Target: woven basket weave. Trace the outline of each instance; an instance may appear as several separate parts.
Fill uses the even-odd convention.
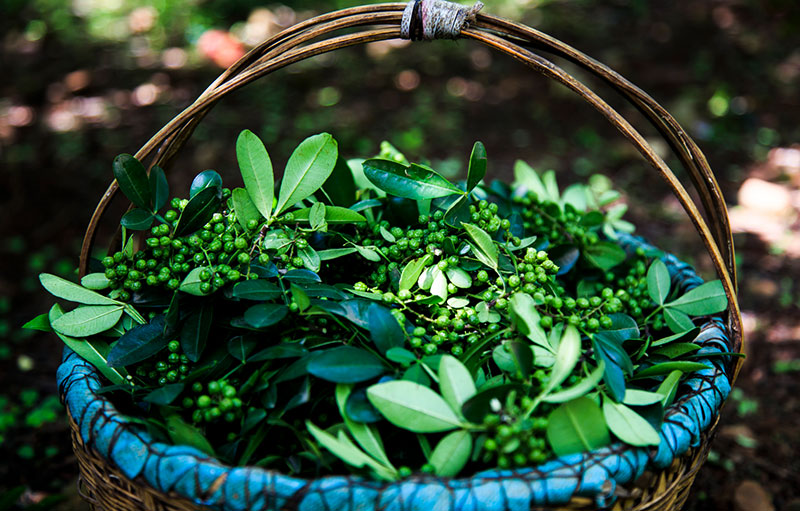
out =
[[[59,386],[70,416],[73,445],[81,471],[81,490],[93,509],[121,511],[221,509],[226,510],[419,510],[594,509],[677,510],[682,507],[698,469],[705,460],[721,406],[740,368],[740,358],[716,357],[706,360],[714,367],[700,372],[682,386],[678,399],[666,412],[661,444],[655,449],[634,448],[618,444],[588,453],[570,455],[530,469],[484,471],[466,479],[438,479],[431,476],[415,476],[396,483],[377,483],[349,476],[331,476],[307,481],[252,467],[229,468],[193,448],[160,444],[118,412],[104,396],[96,392],[102,384],[95,369],[67,348],[58,374]],[[473,40],[505,53],[576,92],[622,133],[669,184],[698,231],[728,297],[729,310],[725,318],[710,318],[695,341],[708,353],[741,350],[741,318],[736,297],[736,279],[731,231],[722,194],[703,154],[673,118],[649,96],[610,69],[561,42],[530,27],[480,13],[461,29],[459,37]],[[165,168],[215,103],[238,88],[287,65],[340,48],[399,37],[405,4],[384,4],[352,8],[324,15],[295,25],[261,44],[222,74],[194,103],[162,128],[136,155],[137,159]],[[637,107],[667,141],[689,175],[709,222],[705,221],[684,187],[654,150],[628,122],[584,84],[536,52],[532,48],[565,58],[606,83]],[[81,254],[81,274],[85,272],[97,228],[118,186],[113,182],[99,203],[87,229]],[[687,291],[702,282],[689,266],[666,254],[664,258],[675,286]],[[628,251],[648,244],[637,237],[623,236],[619,243]]]

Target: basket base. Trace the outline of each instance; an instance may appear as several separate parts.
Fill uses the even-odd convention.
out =
[[[198,505],[176,494],[165,494],[154,489],[142,481],[129,479],[93,450],[88,448],[82,440],[78,426],[70,415],[69,419],[73,448],[79,464],[79,492],[93,511],[202,511],[210,508]],[[676,458],[668,468],[658,473],[647,471],[631,485],[619,485],[616,491],[619,497],[611,509],[615,511],[678,511],[683,508],[699,469],[706,460],[717,423],[716,421],[702,436],[700,445],[687,451],[683,456]],[[531,511],[587,511],[597,509],[592,499],[576,497],[565,507],[535,507]]]

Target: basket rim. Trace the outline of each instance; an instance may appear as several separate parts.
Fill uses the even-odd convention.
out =
[[[416,475],[394,482],[377,482],[351,475],[327,475],[313,480],[285,475],[277,471],[252,466],[236,467],[228,466],[194,448],[153,442],[149,434],[119,412],[106,396],[97,392],[102,385],[96,369],[65,346],[63,359],[57,374],[59,390],[85,446],[90,446],[132,480],[140,477],[157,490],[165,493],[174,492],[200,505],[217,506],[225,510],[253,510],[282,509],[288,504],[303,508],[310,503],[338,502],[355,506],[354,502],[371,501],[376,506],[390,497],[405,499],[405,509],[428,509],[434,500],[446,498],[459,509],[471,509],[470,503],[497,501],[497,491],[502,491],[508,508],[513,500],[525,502],[526,506],[567,504],[573,496],[590,497],[600,507],[610,505],[617,497],[617,486],[635,481],[646,469],[664,469],[690,449],[701,444],[702,433],[717,421],[719,410],[731,389],[731,364],[722,357],[699,360],[711,363],[711,368],[699,372],[683,385],[684,390],[672,405],[665,410],[659,447],[652,449],[618,443],[592,451],[559,457],[536,467],[482,470],[467,478],[438,478],[426,475]],[[701,354],[730,351],[730,332],[721,317],[713,317],[702,326],[695,342],[702,345]],[[703,282],[692,267],[668,253],[662,257],[672,278],[684,293]],[[627,250],[656,248],[635,235],[621,235],[619,242]],[[413,505],[416,498],[430,503],[417,507]]]

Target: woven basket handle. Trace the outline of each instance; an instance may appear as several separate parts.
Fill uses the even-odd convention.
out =
[[[597,110],[625,136],[668,184],[688,215],[699,234],[725,290],[729,305],[728,321],[735,349],[740,351],[742,340],[741,315],[736,297],[737,279],[731,230],[724,198],[706,159],[696,144],[668,112],[643,91],[609,68],[562,42],[527,26],[489,15],[476,14],[474,8],[460,31],[460,37],[474,40],[508,55],[574,91]],[[229,93],[276,70],[311,57],[346,47],[400,37],[407,4],[392,3],[356,7],[322,15],[290,27],[259,45],[221,74],[193,103],[155,134],[135,155],[139,160],[166,167],[191,135],[195,127],[217,102]],[[647,119],[663,136],[686,169],[711,225],[707,223],[683,185],[659,155],[631,124],[591,89],[551,61],[531,50],[543,50],[569,60],[612,87],[644,114]],[[87,228],[81,252],[80,273],[85,274],[98,225],[117,189],[117,182],[112,182],[98,204]],[[345,35],[330,35],[344,29],[352,29]]]

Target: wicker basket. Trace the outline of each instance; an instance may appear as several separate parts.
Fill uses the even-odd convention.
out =
[[[678,510],[683,506],[696,473],[706,458],[720,408],[738,373],[741,358],[714,357],[714,368],[702,372],[683,386],[678,401],[667,410],[661,445],[653,450],[616,445],[588,453],[568,456],[531,469],[481,472],[468,479],[440,479],[419,475],[397,483],[378,483],[351,477],[328,477],[307,481],[252,467],[229,468],[189,447],[161,445],[121,415],[103,395],[96,393],[101,384],[96,370],[66,348],[58,376],[60,390],[68,409],[74,449],[79,462],[81,491],[93,509],[115,511],[220,509],[229,510],[284,510],[375,509],[418,510],[593,509]],[[558,40],[526,26],[473,10],[462,10],[457,31],[449,36],[474,40],[506,54],[576,92],[618,129],[669,184],[697,229],[727,294],[730,309],[725,318],[713,318],[704,325],[696,341],[711,351],[741,351],[741,318],[736,298],[736,279],[731,232],[724,200],[704,155],[675,120],[652,98],[613,71]],[[136,153],[136,158],[165,168],[208,111],[225,95],[275,70],[310,57],[348,46],[406,36],[416,40],[429,33],[420,26],[419,8],[426,2],[442,4],[439,0],[414,0],[409,4],[386,4],[357,7],[319,16],[296,25],[262,43],[218,77],[196,101],[166,125]],[[709,222],[705,221],[686,190],[665,163],[632,125],[584,84],[531,49],[561,56],[607,84],[632,103],[665,138],[689,175]],[[89,224],[81,253],[81,274],[85,272],[98,225],[117,189],[115,181],[103,196]],[[667,254],[664,259],[675,284],[686,290],[702,282],[690,267]],[[624,237],[620,244],[628,250],[647,244],[636,237]]]

